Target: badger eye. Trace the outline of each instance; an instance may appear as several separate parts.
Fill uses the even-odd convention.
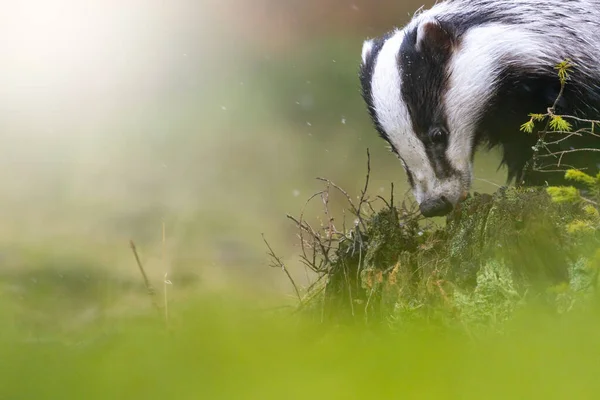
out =
[[[434,143],[444,143],[447,141],[447,137],[448,135],[445,129],[441,128],[432,128],[429,133],[430,140]]]

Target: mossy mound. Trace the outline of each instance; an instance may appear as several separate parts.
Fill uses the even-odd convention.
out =
[[[418,214],[401,207],[388,206],[363,217],[352,231],[341,236],[332,252],[324,263],[322,285],[313,288],[305,307],[318,310],[321,319],[363,321],[403,321],[409,318],[481,322],[490,318],[503,321],[524,301],[539,301],[559,312],[568,293],[590,291],[596,278],[593,259],[598,237],[594,229],[588,229],[585,234],[567,229],[572,224],[587,220],[591,216],[579,202],[559,203],[553,200],[544,188],[504,188],[492,195],[476,195],[466,200],[448,218],[444,227],[425,225]]]

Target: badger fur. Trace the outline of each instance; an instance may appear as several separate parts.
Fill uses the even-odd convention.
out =
[[[471,185],[474,154],[477,146],[500,147],[503,155],[502,163],[508,168],[508,182],[521,179],[524,167],[531,158],[537,136],[521,132],[519,127],[529,119],[529,113],[545,113],[558,97],[560,86],[555,65],[569,58],[574,66],[556,112],[598,120],[600,115],[600,0],[447,0],[416,14],[404,28],[394,30],[381,37],[364,41],[360,75],[363,96],[376,128],[400,159],[423,215],[428,217],[446,215],[468,192]],[[589,164],[595,168],[597,159]],[[597,148],[600,141],[590,144]]]

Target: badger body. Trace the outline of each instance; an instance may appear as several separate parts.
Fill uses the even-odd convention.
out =
[[[360,74],[363,97],[377,130],[400,158],[422,213],[426,216],[446,215],[470,190],[474,152],[481,145],[502,148],[502,163],[508,168],[508,182],[521,179],[524,167],[531,158],[537,135],[520,132],[520,126],[529,119],[529,113],[545,113],[558,97],[556,113],[591,119],[600,119],[600,0],[448,0],[416,14],[404,28],[394,30],[381,37],[364,41]],[[563,94],[559,96],[561,87],[555,66],[567,59],[574,65]],[[587,167],[596,168],[600,160],[595,153],[585,161]],[[592,137],[585,147],[598,147],[600,140]],[[550,180],[549,175],[543,175],[540,180]],[[569,147],[569,140],[561,144]]]

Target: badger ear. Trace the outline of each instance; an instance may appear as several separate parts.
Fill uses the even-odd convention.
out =
[[[454,44],[454,39],[451,33],[436,19],[430,19],[425,21],[424,21],[418,26],[415,46],[418,51],[428,50],[438,52],[447,52],[451,50]]]
[[[366,64],[368,58],[373,48],[373,41],[371,40],[367,40],[363,42],[362,53],[362,64]]]

